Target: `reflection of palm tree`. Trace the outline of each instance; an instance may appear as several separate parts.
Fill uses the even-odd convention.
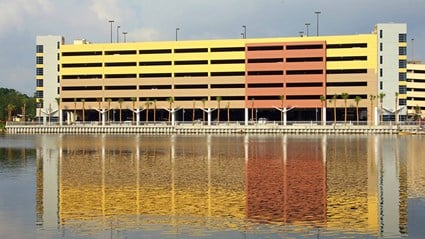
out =
[[[122,123],[122,104],[124,100],[121,98],[118,99],[119,107],[119,120],[121,126]]]
[[[370,105],[371,105],[370,110],[370,116],[371,126],[373,123],[373,111],[374,101],[376,98],[376,96],[374,95],[369,95]]]
[[[355,100],[356,106],[356,112],[357,124],[359,124],[359,102],[361,101],[361,97],[360,96],[356,96],[354,100]]]
[[[386,95],[384,92],[381,92],[378,96],[378,97],[380,101],[380,122],[382,125],[383,119],[383,100]]]
[[[349,94],[345,92],[344,91],[341,95],[341,97],[344,101],[344,123],[346,126],[347,118],[347,101],[349,97]]]
[[[41,110],[43,107],[43,99],[39,99],[38,104],[39,102],[39,124],[41,121],[42,114]]]

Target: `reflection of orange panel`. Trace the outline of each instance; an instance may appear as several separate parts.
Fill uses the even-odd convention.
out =
[[[247,190],[246,194],[247,210],[246,214],[247,218],[271,221],[283,221],[284,215],[284,196],[283,165],[281,149],[274,149],[268,145],[263,144],[257,145],[253,144],[251,148],[247,166]]]
[[[288,222],[303,221],[308,221],[325,222],[326,218],[326,179],[325,166],[323,162],[321,146],[317,143],[305,144],[300,149],[299,144],[295,142],[291,144],[288,144],[287,153],[287,158],[285,170],[286,192],[285,196],[286,202],[286,219]]]

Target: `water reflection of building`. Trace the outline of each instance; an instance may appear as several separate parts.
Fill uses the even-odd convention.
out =
[[[242,229],[245,220],[283,224],[295,224],[302,223],[335,230],[366,232],[378,235],[403,235],[406,231],[407,216],[406,175],[406,165],[400,151],[395,151],[396,145],[390,143],[394,139],[377,136],[278,136],[274,137],[244,136],[113,136],[77,136],[67,135],[57,140],[56,136],[41,136],[38,156],[39,166],[37,190],[42,197],[37,201],[37,209],[44,225],[51,226],[59,224],[66,226],[82,220],[97,220],[99,229],[109,228],[112,219],[134,216],[139,218],[151,215],[150,221],[142,222],[173,226],[193,225]],[[135,222],[133,218],[125,223]]]
[[[247,197],[246,201],[247,205],[247,218],[256,219],[267,221],[291,223],[311,221],[322,223],[326,222],[326,173],[322,150],[320,137],[313,140],[292,140],[288,142],[284,136],[282,144],[272,144],[268,141],[255,140],[250,145],[247,167]]]

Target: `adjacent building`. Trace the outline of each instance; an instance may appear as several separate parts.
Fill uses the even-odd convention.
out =
[[[414,119],[425,118],[425,65],[418,61],[407,64],[407,106],[409,118]]]
[[[359,120],[378,123],[381,106],[384,120],[393,120],[396,114],[401,121],[407,119],[407,83],[406,24],[377,24],[373,33],[349,35],[215,40],[143,42],[101,43],[91,43],[85,40],[78,40],[71,44],[65,44],[61,36],[37,37],[37,93],[40,111],[46,116],[61,117],[69,123],[76,120],[107,121],[134,120],[134,111],[139,112],[141,108],[150,109],[137,113],[137,117],[147,121],[167,120],[169,110],[175,120],[186,121],[205,118],[203,109],[207,112],[209,120],[224,121],[228,120],[246,122],[262,118],[278,121],[333,121],[336,113],[336,120],[345,120],[345,108],[348,108],[347,119],[353,121]],[[40,56],[44,60],[43,64],[38,63]],[[61,114],[53,114],[57,108]],[[42,53],[38,52],[39,48],[46,50]]]

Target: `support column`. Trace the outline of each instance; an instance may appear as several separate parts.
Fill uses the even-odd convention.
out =
[[[62,126],[63,124],[63,117],[62,112],[63,114],[62,109],[60,109],[58,110],[59,118],[59,125]]]
[[[244,118],[245,122],[244,123],[246,127],[248,125],[249,117],[249,109],[247,108],[246,107],[244,112],[245,114]]]
[[[211,114],[212,112],[210,108],[208,108],[207,115],[207,121],[208,121],[207,125],[210,126],[211,126]]]
[[[284,107],[283,110],[283,125],[286,126],[287,124],[287,114],[286,107]]]
[[[328,108],[324,107],[322,109],[322,125],[326,125],[326,120],[327,122],[326,115],[326,109]]]
[[[102,122],[102,126],[105,126],[106,124],[107,111],[106,110],[102,110],[101,113]]]
[[[173,108],[171,111],[171,125],[174,126],[175,126],[175,111]]]
[[[137,110],[136,113],[136,125],[139,126],[140,120],[140,112],[142,111]]]
[[[70,125],[71,123],[71,116],[70,112],[67,111],[66,113],[67,115],[67,125]]]
[[[378,126],[379,124],[380,116],[379,118],[378,109],[377,107],[374,107],[373,112],[374,112],[375,126]]]

